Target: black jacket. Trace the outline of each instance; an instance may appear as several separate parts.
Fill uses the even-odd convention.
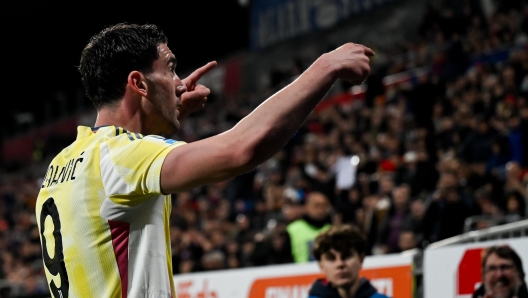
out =
[[[309,298],[341,298],[338,293],[337,289],[331,286],[329,282],[325,279],[318,279],[313,283],[309,293]],[[386,296],[378,293],[368,280],[364,278],[361,278],[359,287],[356,293],[354,298],[389,298]]]
[[[528,290],[525,283],[520,288],[517,296],[515,297],[518,298],[528,298]],[[481,285],[475,292],[472,297],[473,298],[480,298],[484,296],[485,292],[484,285]]]

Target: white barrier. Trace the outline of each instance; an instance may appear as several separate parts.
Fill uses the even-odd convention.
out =
[[[316,262],[301,264],[291,264],[227,270],[178,275],[174,276],[175,285],[179,298],[246,298],[306,298],[311,285],[315,279],[322,277]],[[368,278],[379,291],[391,297],[404,298],[411,298],[413,291],[412,264],[412,254],[394,254],[381,256],[366,257],[360,275]]]
[[[508,244],[518,253],[522,260],[524,268],[528,268],[528,238],[518,238],[516,239],[505,239],[490,241],[465,244],[456,244],[425,250],[423,267],[424,281],[424,297],[429,298],[443,298],[447,297],[466,298],[470,298],[476,288],[480,287],[481,281],[481,260],[483,249],[493,245],[497,245]]]

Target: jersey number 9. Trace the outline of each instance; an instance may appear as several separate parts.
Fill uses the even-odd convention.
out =
[[[45,266],[53,276],[60,274],[61,287],[57,287],[53,279],[50,284],[50,289],[54,297],[59,298],[67,298],[69,290],[69,282],[64,260],[61,230],[61,225],[58,210],[53,198],[49,197],[43,205],[40,216],[40,230],[42,242],[42,252]],[[54,226],[53,235],[55,241],[54,254],[53,258],[49,257],[45,236],[44,238],[45,224],[46,217],[50,215]]]

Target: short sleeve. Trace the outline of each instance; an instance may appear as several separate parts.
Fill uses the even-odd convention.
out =
[[[161,195],[161,189],[160,178],[162,165],[165,158],[171,150],[187,143],[152,135],[146,136],[133,133],[125,133],[110,139],[100,144],[100,171],[105,192],[107,197],[115,203],[127,206],[134,206],[140,204],[149,198],[156,195]]]

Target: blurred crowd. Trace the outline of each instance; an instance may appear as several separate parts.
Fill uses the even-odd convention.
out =
[[[375,64],[375,71],[366,83],[368,87],[363,99],[355,98],[315,111],[287,145],[273,157],[252,171],[227,181],[172,195],[171,240],[174,274],[203,271],[308,261],[311,232],[344,223],[353,223],[363,231],[368,239],[370,255],[394,253],[416,248],[421,249],[431,243],[469,231],[524,219],[527,211],[528,166],[528,6],[522,1],[487,1],[494,5],[492,12],[481,6],[481,1],[459,0],[446,3],[444,7],[429,7],[419,29],[419,38],[390,49],[375,49],[380,56],[390,57],[387,62]],[[15,173],[3,173],[0,188],[0,280],[20,287],[23,293],[44,293],[48,291],[42,264],[39,235],[34,214],[34,207],[43,173],[36,171],[19,171]],[[179,138],[189,143],[222,132],[232,127],[267,96],[293,79],[312,62],[298,59],[291,70],[271,70],[269,84],[265,90],[234,95],[212,94],[206,108],[183,123]],[[428,70],[398,83],[386,84],[382,78],[424,66]],[[351,86],[340,81],[334,88],[347,93]]]

